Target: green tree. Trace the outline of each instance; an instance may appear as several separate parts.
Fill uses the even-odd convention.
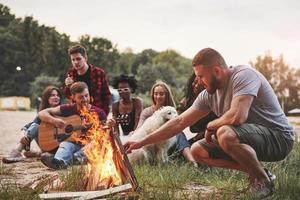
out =
[[[146,49],[139,53],[134,57],[134,60],[131,67],[131,71],[133,74],[137,74],[139,66],[141,65],[152,64],[152,61],[154,57],[159,53],[151,49]]]
[[[53,28],[39,25],[38,22],[31,17],[25,17],[24,19],[18,18],[14,18],[14,15],[10,14],[8,8],[6,8],[0,4],[0,44],[1,42],[0,49],[0,95],[4,96],[9,95],[29,96],[29,83],[33,81],[35,77],[43,73],[53,76],[57,76],[62,80],[67,67],[68,60],[67,49],[70,43],[69,37],[64,34],[60,34]],[[21,66],[21,70],[17,71],[16,67]]]
[[[263,56],[258,56],[254,62],[250,62],[250,64],[264,75],[274,90],[282,107],[285,112],[292,106],[292,102],[297,102],[296,98],[299,99],[299,95],[294,95],[295,90],[300,86],[295,79],[295,73],[293,69],[292,69],[286,64],[282,55],[275,59],[272,57],[270,52],[268,52]]]
[[[93,64],[97,66],[101,66],[107,73],[108,74],[115,74],[117,73],[117,69],[116,65],[118,60],[120,56],[116,46],[113,45],[112,42],[104,38],[102,38],[96,37],[92,38],[88,35],[85,35],[80,37],[79,42],[86,47],[88,55],[89,63]]]
[[[2,4],[0,4],[0,27],[5,27],[9,25],[9,24],[15,17],[14,15],[10,13],[10,9],[6,6],[5,6]]]
[[[58,87],[62,84],[61,83],[58,78],[59,77],[53,77],[43,74],[42,74],[38,76],[34,79],[34,81],[30,83],[30,96],[32,104],[32,105],[36,105],[38,97],[41,97],[43,91],[47,86],[52,85]]]
[[[174,77],[173,81],[170,81],[171,86],[175,87],[179,89],[183,89],[185,85],[188,78],[192,72],[191,60],[186,58],[185,58],[175,51],[176,50],[169,49],[158,54],[153,58],[153,62],[154,64],[163,63],[169,66],[173,71],[172,76]]]
[[[132,70],[131,69],[135,60],[136,55],[131,52],[123,52],[125,53],[121,53],[117,63],[116,66],[116,74],[132,74]]]
[[[139,88],[138,86],[138,92],[143,93],[145,93],[144,94],[150,90],[152,86],[157,80],[161,80],[166,82],[168,85],[172,86],[176,86],[176,77],[174,76],[175,72],[170,66],[165,63],[159,63],[161,64],[151,65],[152,64],[141,65],[139,68],[137,76]]]

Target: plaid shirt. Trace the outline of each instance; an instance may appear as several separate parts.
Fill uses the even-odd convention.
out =
[[[91,99],[91,104],[92,104],[104,110],[107,115],[108,115],[109,111],[109,106],[111,99],[111,94],[106,79],[106,75],[103,69],[99,67],[94,67],[93,65],[89,64],[90,70],[91,70],[90,75],[91,84],[91,88],[89,88]],[[70,68],[66,74],[66,78],[69,74],[70,75],[76,83],[77,80],[77,76],[78,76],[77,72],[75,68]],[[71,95],[69,87],[65,87],[65,94],[68,99]]]

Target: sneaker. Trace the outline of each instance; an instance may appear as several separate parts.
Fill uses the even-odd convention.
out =
[[[49,168],[57,170],[60,169],[66,169],[67,167],[67,165],[65,165],[64,161],[55,159],[53,154],[49,153],[43,153],[41,156],[41,161],[43,164]]]
[[[24,158],[21,153],[21,152],[16,149],[13,149],[8,155],[8,156],[2,158],[3,163],[13,163],[18,162],[24,160]]]
[[[275,191],[275,187],[273,182],[271,181],[267,182],[266,181],[263,185],[259,185],[253,186],[250,188],[250,193],[251,191],[252,196],[257,197],[260,199],[261,199],[271,196]]]
[[[274,182],[276,178],[277,177],[268,170],[269,169],[264,168],[265,173],[266,173],[269,178],[270,181],[273,186],[273,192],[275,191],[275,187]],[[253,189],[254,186],[255,188],[255,181],[257,181],[253,178],[249,176],[249,178],[248,176],[249,184],[245,190],[242,191],[244,191]]]
[[[81,150],[73,154],[73,163],[71,164],[78,165],[83,165],[87,164],[88,160],[86,156],[83,151],[82,152]]]
[[[269,169],[264,168],[264,170],[268,176],[271,182],[275,181],[276,177],[276,175],[272,174],[271,171],[267,170]]]
[[[198,168],[199,166],[197,162],[196,161],[192,161],[193,167]]]

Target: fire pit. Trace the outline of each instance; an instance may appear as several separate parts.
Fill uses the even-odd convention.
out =
[[[85,186],[86,192],[67,192],[44,194],[40,194],[40,199],[64,198],[68,198],[91,199],[115,193],[132,190],[134,191],[138,188],[138,184],[132,168],[118,135],[113,133],[111,129],[101,124],[96,113],[91,113],[83,109],[80,113],[82,118],[84,119],[86,123],[92,124],[83,137],[77,138],[81,143],[85,144],[84,151],[88,161],[86,167],[86,175],[83,181]]]

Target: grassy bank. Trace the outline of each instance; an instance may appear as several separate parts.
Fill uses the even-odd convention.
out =
[[[134,165],[134,170],[140,186],[139,199],[190,199],[253,199],[243,190],[248,186],[247,178],[244,174],[237,171],[221,169],[200,167],[196,168],[192,165],[174,156],[172,162],[165,166]],[[276,188],[276,193],[268,199],[278,199],[276,200],[288,199],[292,200],[299,199],[300,185],[300,143],[296,143],[293,150],[284,161],[273,163],[263,163],[265,167],[271,170],[277,177],[275,182]],[[2,184],[0,187],[0,199],[38,199],[38,195],[42,190],[31,190],[24,188],[19,188],[15,185]],[[70,174],[61,178],[66,182],[65,187],[61,190],[68,191],[75,191],[82,190],[82,177],[84,176],[81,170],[73,167],[69,170]],[[0,165],[0,174],[9,173],[4,166]],[[208,186],[208,189],[204,187],[199,189],[199,186]]]

